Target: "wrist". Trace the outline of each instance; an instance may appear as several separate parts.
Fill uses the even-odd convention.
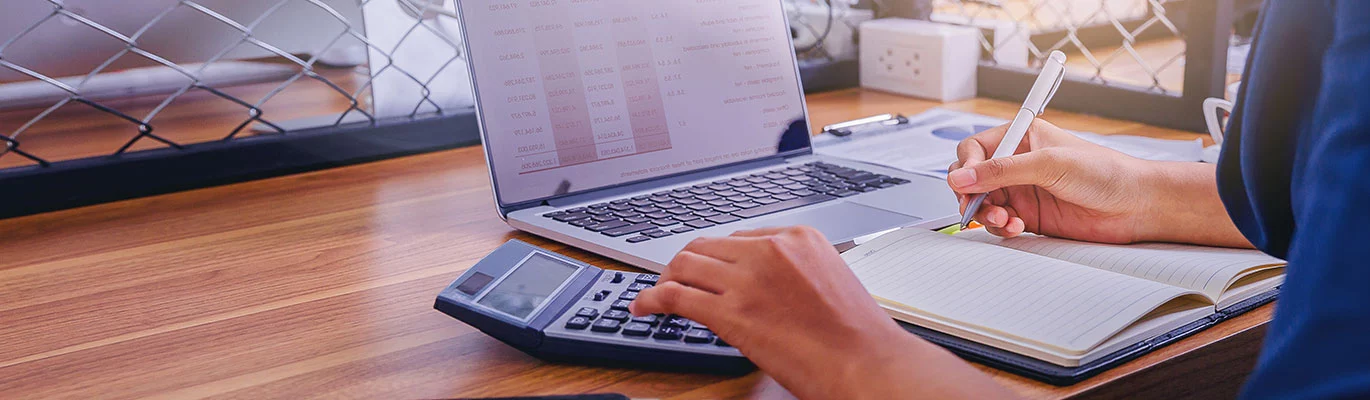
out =
[[[1235,227],[1217,191],[1215,165],[1191,162],[1164,162],[1142,161],[1137,169],[1141,175],[1139,193],[1146,193],[1137,222],[1138,242],[1168,242],[1233,247],[1250,247],[1249,243]]]

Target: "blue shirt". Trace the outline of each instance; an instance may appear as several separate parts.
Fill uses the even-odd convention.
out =
[[[1261,250],[1289,261],[1286,281],[1257,366],[1242,395],[1249,398],[1370,397],[1370,0],[1266,0],[1247,71],[1218,168],[1219,190],[1231,216],[1246,237]]]

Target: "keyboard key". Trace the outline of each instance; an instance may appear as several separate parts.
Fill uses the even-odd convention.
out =
[[[734,203],[739,202],[747,201],[751,198],[745,195],[738,195],[736,196],[731,196],[724,198],[727,200]]]
[[[714,210],[720,213],[729,213],[741,210],[741,208],[729,205],[729,206],[716,207]]]
[[[732,187],[726,184],[716,184],[708,186],[708,190],[709,189],[713,191],[721,191],[728,190]]]
[[[638,207],[632,210],[635,212],[643,214],[648,214],[662,211],[661,209],[654,206],[648,206],[646,207]]]
[[[679,340],[683,337],[684,333],[681,329],[673,327],[663,327],[657,329],[656,333],[653,336],[653,338],[663,340]]]
[[[714,340],[714,336],[711,331],[705,330],[690,330],[685,333],[684,337],[684,341],[688,343],[709,343]]]
[[[624,221],[609,221],[593,225],[587,226],[586,229],[597,232],[625,227],[631,225],[631,223]]]
[[[910,182],[909,180],[898,178],[891,178],[886,181],[890,183],[897,185],[905,184]]]
[[[569,213],[581,213],[587,211],[587,207],[575,207],[577,208],[573,208],[566,210]]]
[[[696,321],[691,320],[690,323],[690,328],[696,330],[709,330],[709,328],[705,325]]]
[[[681,205],[674,201],[668,201],[670,202],[657,203],[655,206],[660,209],[665,210],[682,207]]]
[[[573,317],[567,321],[565,327],[568,329],[578,330],[582,330],[586,328],[590,325],[590,320],[584,317]]]
[[[654,196],[665,196],[670,194],[672,192],[668,190],[664,191],[661,191],[653,193],[651,194]]]
[[[672,218],[676,220],[682,222],[687,222],[697,220],[701,218],[699,215],[693,214],[688,214],[684,215],[679,215]]]
[[[706,221],[711,222],[715,224],[724,224],[738,221],[742,219],[732,215],[726,214],[714,216],[713,217],[705,218]]]
[[[556,211],[558,212],[553,212],[545,214],[543,214],[543,217],[550,218],[552,218],[560,216],[567,214],[566,212],[560,211]]]
[[[881,188],[887,188],[895,186],[895,184],[887,182],[884,182],[877,184],[876,187]]]
[[[757,198],[759,199],[754,199],[753,202],[763,205],[773,204],[780,201],[776,199],[772,198]]]
[[[797,198],[755,208],[739,211],[732,214],[739,217],[748,218],[752,218],[809,205],[820,203],[835,199],[835,197],[824,195],[816,195],[808,197]]]
[[[596,222],[605,222],[616,221],[621,218],[613,215],[596,215],[590,219]]]
[[[638,224],[645,223],[650,221],[650,219],[642,216],[634,216],[636,217],[625,218],[624,221],[634,224]]]
[[[663,231],[652,231],[654,232],[648,232],[643,234],[645,235],[654,238],[660,238],[672,235],[671,233]]]
[[[635,282],[630,284],[629,284],[626,290],[631,291],[641,291],[653,287],[653,285],[651,284],[639,282]]]
[[[691,320],[677,315],[668,315],[662,322],[662,326],[669,326],[679,328],[683,330],[689,328]]]
[[[735,179],[737,180],[730,181],[727,185],[734,187],[742,187],[752,185],[747,179]]]
[[[737,192],[745,194],[750,193],[756,192],[765,188],[759,188],[760,185],[758,185],[754,187],[753,186],[743,187],[736,189]]]
[[[707,194],[705,195],[701,195],[696,197],[696,199],[705,202],[713,201],[721,199],[721,197],[713,194]]]
[[[623,310],[625,311],[629,309],[629,304],[632,302],[628,300],[615,300],[611,305],[611,310]]]
[[[587,206],[591,209],[602,209],[606,208],[611,204],[607,203],[596,203],[598,204],[593,204],[589,206]]]
[[[785,189],[781,187],[775,187],[777,188],[766,189],[765,192],[773,194],[777,194],[786,193],[790,190]]]
[[[668,219],[657,219],[650,222],[655,225],[664,227],[665,226],[670,226],[675,225],[681,222],[676,220],[667,218]],[[647,235],[650,236],[652,235]]]
[[[636,322],[631,322],[623,325],[622,334],[626,336],[634,336],[643,337],[647,336],[651,333],[652,327],[648,324]]]
[[[669,214],[677,216],[682,215],[689,214],[693,211],[684,207],[678,207],[674,208],[665,210]]]
[[[636,223],[632,225],[609,229],[601,232],[602,234],[613,237],[618,237],[655,228],[655,224],[645,223]],[[626,222],[632,222],[631,220]]]
[[[613,213],[615,211],[605,208],[598,209],[590,209],[587,213],[594,216],[600,216]]]
[[[693,228],[685,227],[677,227],[679,228],[672,229],[671,232],[673,233],[680,234],[690,232],[694,230]]]
[[[687,208],[694,211],[698,211],[709,210],[715,207],[706,203],[702,203],[700,204],[696,204],[687,206]]]
[[[726,206],[731,204],[732,202],[727,200],[721,199],[713,201],[711,201],[707,202],[706,204],[716,207]]]
[[[626,204],[613,204],[607,209],[613,211],[628,211],[634,208],[632,205]]]
[[[627,204],[630,200],[628,199],[617,199],[619,200],[614,200],[609,202],[609,204],[614,205]]]
[[[599,312],[595,308],[589,307],[582,307],[576,312],[575,316],[579,317],[583,317],[587,319],[592,320],[599,316]]]
[[[787,176],[804,175],[805,171],[799,168],[795,167],[790,167],[780,172]]]
[[[849,190],[840,190],[838,191],[829,192],[829,195],[840,197],[848,197],[853,196],[860,193],[860,192]]]
[[[568,224],[578,227],[585,227],[596,224],[601,222],[591,219],[580,219],[582,220],[573,221]]]
[[[797,190],[790,193],[795,196],[804,197],[812,196],[817,194],[817,192],[810,190],[804,189],[802,190]]]
[[[658,212],[648,213],[643,216],[654,220],[658,219],[664,219],[668,218],[672,215],[663,211],[656,211]]]
[[[768,179],[764,177],[754,176],[746,179],[747,182],[756,183],[763,183],[768,181],[770,179]]]
[[[757,189],[768,189],[773,188],[779,186],[779,185],[772,183],[767,182],[769,183],[762,183],[754,185],[753,187]]]
[[[632,317],[627,311],[621,310],[611,310],[603,313],[601,320],[610,320],[625,321]]]
[[[618,331],[621,325],[620,321],[609,319],[600,319],[591,326],[591,330],[597,332],[613,333]]]
[[[640,274],[635,280],[635,282],[639,282],[648,283],[655,285],[659,280],[659,275],[651,274]]]
[[[621,293],[619,297],[620,300],[628,300],[630,301],[635,300],[638,295],[638,292],[630,292],[624,291],[626,292]]]
[[[689,206],[699,204],[703,202],[701,201],[696,199],[690,198],[692,199],[686,199],[678,200],[677,203],[678,204],[682,206]]]
[[[683,199],[692,198],[693,196],[694,195],[687,191],[685,192],[675,192],[670,195],[670,197],[671,197],[678,200]]]
[[[639,213],[629,210],[624,211],[618,211],[613,213],[614,216],[621,218],[629,218],[634,217],[640,215]]]
[[[788,185],[782,186],[784,188],[791,191],[802,190],[807,189],[807,186],[800,184],[792,184]]]
[[[592,217],[588,214],[584,213],[570,213],[555,217],[553,219],[560,222],[569,222],[582,219],[588,218]]]
[[[593,297],[594,302],[595,301],[601,301],[607,298],[612,292],[609,290],[600,290],[602,291],[596,293]]]
[[[654,196],[648,199],[654,203],[659,203],[671,201],[673,200],[671,197],[667,196]]]
[[[698,211],[693,214],[705,218],[715,216],[721,214],[719,212],[711,210],[706,210],[702,211]]]
[[[646,236],[636,236],[627,239],[628,244],[629,243],[639,243],[647,241],[651,239],[650,237]]]
[[[687,226],[698,229],[702,229],[714,226],[717,224],[701,219],[700,220],[684,222]]]
[[[639,199],[633,200],[626,204],[636,207],[641,207],[650,205],[653,203],[645,198],[643,199]]]
[[[658,316],[652,314],[648,314],[648,315],[637,317],[631,319],[632,322],[647,324],[647,325],[655,327],[659,322]]]
[[[704,195],[712,193],[712,190],[710,190],[706,188],[694,188],[689,191],[689,193],[696,195]]]
[[[742,202],[734,204],[734,207],[743,209],[747,209],[754,208],[760,206],[760,204],[753,202],[748,201],[746,202]]]
[[[778,194],[772,197],[778,200],[785,201],[793,200],[800,197],[793,194],[786,193],[782,194]],[[818,193],[813,193],[816,194]]]
[[[725,198],[742,195],[742,193],[735,190],[729,190],[725,191],[722,191],[714,193],[716,195]]]

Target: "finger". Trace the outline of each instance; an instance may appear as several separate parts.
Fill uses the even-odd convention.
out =
[[[962,193],[984,193],[1008,187],[1024,185],[1033,185],[1049,190],[1063,178],[1067,171],[1078,168],[1075,160],[1051,149],[1046,149],[1008,157],[992,159],[957,170],[948,175],[948,181],[955,191]]]
[[[957,150],[958,161],[964,166],[972,165],[983,161],[989,157],[987,156],[993,153],[1007,132],[1008,128],[1007,123],[976,134],[958,143]]]
[[[974,219],[987,227],[994,228],[1000,228],[1005,226],[1009,221],[1009,213],[1004,207],[985,203],[976,214]]]
[[[735,281],[737,269],[725,262],[714,258],[687,251],[680,251],[667,265],[665,271],[661,278],[662,282],[669,281],[676,282],[713,293],[723,293],[727,286]]]
[[[732,234],[733,237],[761,237],[778,235],[787,231],[788,230],[793,229],[793,227],[766,227],[757,229],[737,231]]]
[[[722,310],[718,305],[720,299],[719,295],[712,294],[699,289],[686,286],[677,282],[666,282],[660,285],[642,291],[637,298],[629,304],[629,310],[635,316],[641,316],[649,314],[677,314],[690,319],[701,320],[709,320],[706,316],[710,310]]]
[[[730,263],[739,261],[751,252],[755,252],[756,244],[755,238],[747,237],[703,237],[692,240],[681,251],[687,251],[706,256]]]

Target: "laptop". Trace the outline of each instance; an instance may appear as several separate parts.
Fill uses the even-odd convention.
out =
[[[868,164],[813,154],[807,112],[788,25],[780,0],[678,1],[586,0],[479,1],[458,0],[476,101],[476,109],[498,211],[510,226],[658,273],[689,241],[702,236],[725,236],[739,230],[776,226],[811,225],[836,244],[904,226],[942,227],[958,222],[956,198],[943,181]]]

